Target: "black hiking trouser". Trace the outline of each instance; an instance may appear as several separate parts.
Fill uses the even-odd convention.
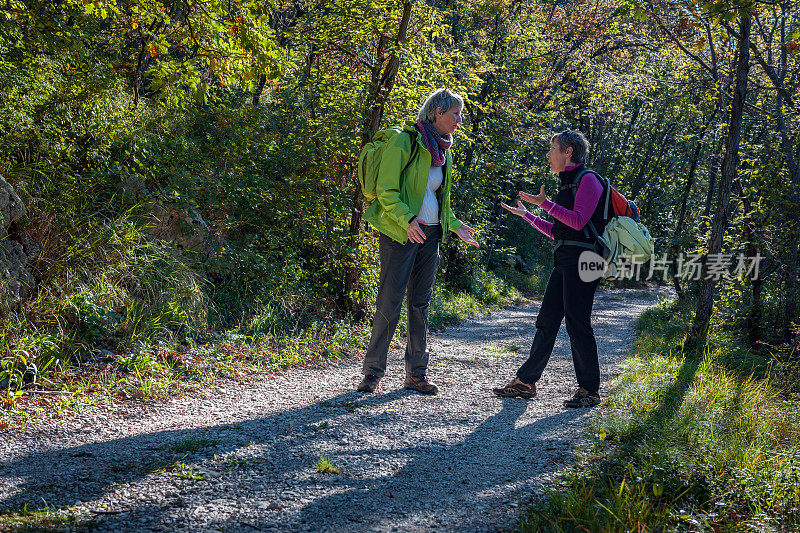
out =
[[[521,381],[531,384],[539,380],[550,358],[562,319],[565,319],[567,332],[569,336],[574,366],[578,384],[591,392],[599,392],[600,374],[597,347],[591,323],[591,314],[594,295],[600,280],[586,282],[580,279],[578,268],[578,258],[585,249],[576,246],[562,245],[554,252],[554,267],[549,279],[536,321],[536,331],[528,359],[517,372],[517,376]]]
[[[427,349],[428,310],[439,262],[439,244],[442,237],[441,225],[420,225],[427,238],[422,244],[410,242],[401,244],[381,233],[379,240],[380,272],[378,293],[370,340],[363,365],[363,374],[381,377],[385,374],[389,346],[400,318],[403,300],[406,296],[408,325],[405,357],[406,377],[419,378],[426,374],[429,356]]]

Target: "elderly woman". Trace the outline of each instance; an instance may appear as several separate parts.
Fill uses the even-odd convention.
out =
[[[364,378],[356,390],[369,393],[374,392],[385,372],[389,345],[399,320],[403,297],[407,295],[408,324],[405,357],[405,387],[425,394],[436,394],[439,390],[427,377],[428,358],[427,343],[428,309],[439,261],[439,242],[450,230],[466,243],[479,246],[472,236],[474,230],[457,219],[451,210],[450,193],[452,182],[452,157],[449,149],[453,141],[453,134],[460,123],[464,99],[444,87],[435,91],[427,98],[419,112],[417,121],[407,123],[402,132],[389,140],[383,152],[376,184],[377,198],[366,211],[365,219],[379,231],[380,279],[371,336],[363,366]],[[415,142],[418,148],[412,151]]]
[[[519,199],[516,208],[501,204],[506,209],[522,217],[543,234],[555,241],[554,264],[536,321],[536,330],[529,357],[506,386],[492,389],[497,396],[531,398],[536,395],[536,383],[540,378],[551,355],[561,322],[565,318],[578,384],[578,388],[573,397],[564,401],[564,407],[590,407],[599,404],[600,376],[597,347],[590,319],[594,295],[600,280],[583,281],[579,275],[578,263],[581,252],[595,249],[596,241],[588,226],[593,223],[598,234],[602,235],[607,221],[603,218],[603,207],[599,201],[604,193],[604,185],[593,172],[585,172],[584,164],[589,145],[583,134],[577,131],[566,130],[553,136],[547,156],[551,170],[560,176],[559,192],[552,202],[546,198],[543,184],[538,194],[519,193],[521,200],[537,205],[554,218],[554,223],[530,214]],[[576,190],[575,182],[580,177]]]

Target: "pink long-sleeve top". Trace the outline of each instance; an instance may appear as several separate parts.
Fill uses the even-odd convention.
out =
[[[603,191],[603,187],[594,173],[588,173],[583,176],[577,190],[573,210],[568,209],[549,200],[543,201],[541,208],[561,222],[576,230],[581,230],[590,219],[596,208]],[[525,218],[533,227],[551,239],[554,239],[552,232],[553,223],[543,219],[530,213],[526,213]],[[577,166],[565,167],[565,171],[574,170]]]

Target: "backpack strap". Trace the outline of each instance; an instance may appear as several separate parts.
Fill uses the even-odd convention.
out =
[[[605,189],[604,219],[609,219],[609,212],[611,193],[610,181],[608,179],[601,176],[595,171],[584,168],[576,177],[571,184],[565,185],[559,188],[559,192],[568,189],[572,189],[573,193],[573,199],[577,196],[577,192],[580,182],[584,175],[591,173],[596,176]]]
[[[404,175],[403,174],[413,162],[419,150],[417,139],[417,131],[412,132],[404,130],[411,137],[412,145],[410,157],[408,161],[401,171],[400,176]]]
[[[600,176],[597,172],[590,169],[585,168],[577,174],[572,183],[560,187],[559,192],[568,189],[572,189],[573,195],[573,201],[577,194],[577,190],[584,175],[591,173],[595,175],[605,189],[605,196],[603,216],[606,221],[609,219],[609,211],[611,195],[611,188],[610,181],[606,178]],[[594,238],[597,244],[590,247],[594,248],[598,243],[602,248],[607,248],[590,217],[583,229],[584,236],[588,238]],[[556,243],[556,248],[563,244],[574,244],[573,241],[562,241]]]
[[[577,196],[577,190],[584,175],[591,173],[595,174],[599,180],[603,179],[595,171],[585,168],[583,168],[576,176],[572,182],[572,183],[559,187],[559,192],[569,189],[572,189],[573,199]],[[599,235],[590,217],[588,222],[583,229],[584,236],[588,239],[593,237],[595,240],[599,240]],[[610,195],[610,189],[606,188],[607,193],[606,196],[606,209],[607,211]]]
[[[606,190],[604,210],[603,212],[604,220],[609,221],[609,211],[611,196],[611,192],[612,188],[609,180],[600,176],[595,174],[600,182],[605,185],[605,190]]]
[[[555,241],[554,251],[558,249],[561,246],[566,245],[575,246],[588,249],[589,250],[596,251],[597,249],[595,244],[585,243],[587,242],[568,240],[560,239]]]
[[[578,187],[583,176],[588,173],[592,173],[597,174],[590,169],[584,168],[577,174],[572,183],[560,186],[559,188],[559,192],[568,189],[573,189],[573,197],[576,195]]]

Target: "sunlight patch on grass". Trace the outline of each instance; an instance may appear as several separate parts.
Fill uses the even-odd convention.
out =
[[[620,531],[676,529],[747,531],[764,527],[781,530],[791,529],[800,524],[800,453],[798,408],[782,398],[771,374],[758,372],[762,367],[755,356],[749,358],[736,339],[717,331],[703,354],[684,353],[678,348],[691,314],[691,307],[667,302],[644,313],[637,325],[639,333],[632,356],[626,361],[602,412],[586,432],[590,447],[570,470],[521,516],[520,530],[578,531]]]

